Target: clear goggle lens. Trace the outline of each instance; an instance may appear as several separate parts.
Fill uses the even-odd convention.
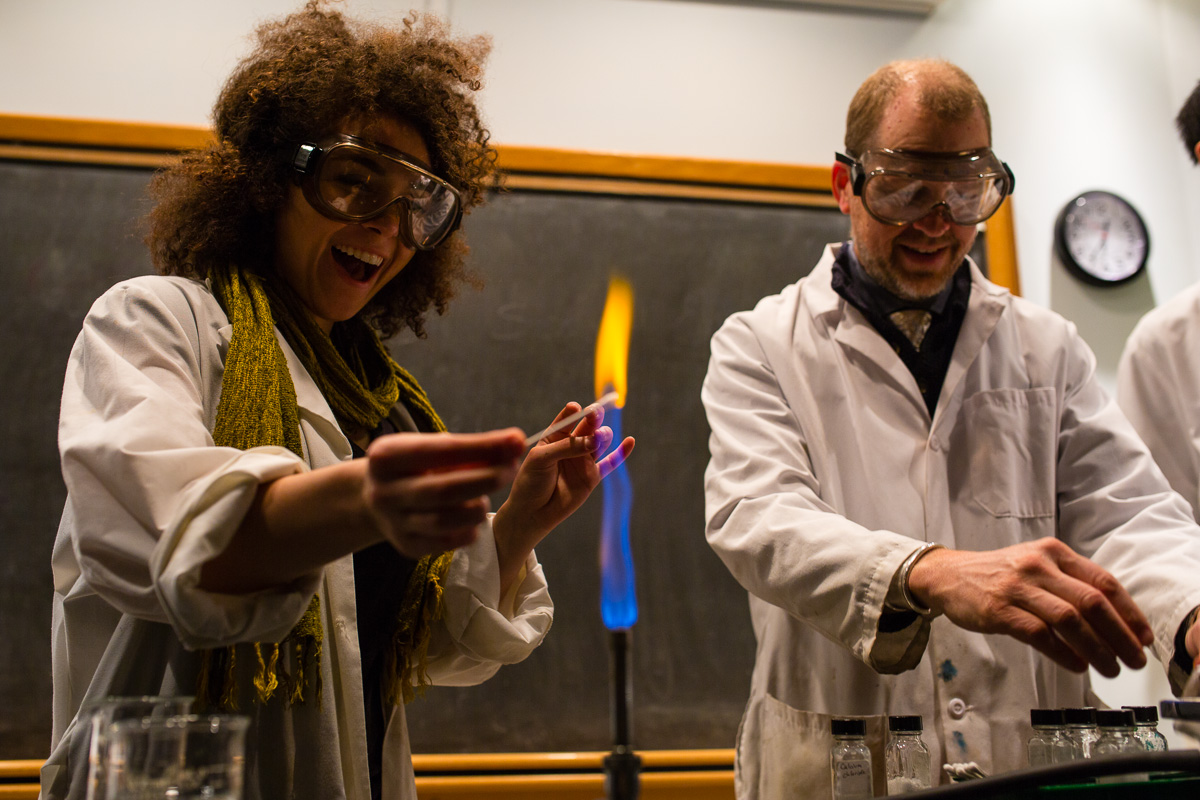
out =
[[[909,154],[886,150],[868,151],[856,161],[838,153],[838,160],[850,165],[854,193],[860,196],[867,212],[885,224],[902,225],[917,221],[939,206],[953,223],[963,225],[977,224],[992,216],[1012,189],[1014,181],[1011,170],[987,149],[947,157]]]
[[[433,249],[455,229],[461,216],[461,202],[457,190],[403,153],[382,146],[367,143],[352,136],[343,135],[319,145],[302,145],[297,149],[294,164],[303,177],[302,182],[306,198],[322,214],[342,221],[363,222],[379,216],[394,207],[399,209],[401,234],[407,244],[422,250]]]

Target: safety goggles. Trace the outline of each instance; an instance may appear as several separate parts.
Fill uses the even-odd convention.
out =
[[[412,158],[399,151],[345,134],[331,137],[318,144],[307,143],[297,146],[291,163],[298,173],[305,197],[316,210],[331,219],[359,223],[378,217],[394,206],[399,207],[400,235],[406,244],[420,250],[432,250],[456,228],[461,218],[461,199],[458,191]]]
[[[926,154],[884,149],[865,151],[858,160],[840,153],[835,154],[837,161],[848,166],[853,194],[860,197],[867,212],[881,223],[898,226],[915,222],[940,206],[954,224],[971,225],[984,221],[994,214],[1006,196],[1012,193],[1015,179],[1010,168],[996,157],[989,147],[955,154]]]

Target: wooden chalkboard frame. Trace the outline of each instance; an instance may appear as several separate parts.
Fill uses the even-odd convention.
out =
[[[588,152],[497,144],[501,184],[514,190],[713,200],[756,204],[829,208],[836,205],[830,191],[830,167]],[[166,165],[182,151],[203,146],[212,138],[209,128],[10,114],[0,114],[0,160],[149,168]],[[557,788],[593,792],[602,753],[524,753],[465,755],[417,755],[414,760],[419,776],[431,788],[449,791],[439,775],[469,775],[470,792],[484,788],[473,781],[489,774],[537,774],[540,797],[554,796],[552,773],[566,774]],[[985,243],[990,279],[1016,293],[1020,291],[1011,200],[989,221]],[[713,796],[726,796],[732,781],[733,750],[663,751],[644,754],[652,771],[695,771],[702,766],[715,781]],[[580,771],[589,773],[585,788],[577,785]],[[707,796],[691,786],[692,797]]]
[[[830,169],[824,166],[620,154],[497,144],[501,181],[510,188],[534,191],[579,192],[637,196],[680,197],[754,203],[827,207],[835,205],[830,189]],[[81,163],[114,166],[154,167],[166,164],[181,151],[201,147],[211,139],[211,131],[205,127],[9,114],[0,114],[0,159]],[[1011,196],[987,223],[988,234],[985,241],[990,279],[1017,294],[1021,294]]]

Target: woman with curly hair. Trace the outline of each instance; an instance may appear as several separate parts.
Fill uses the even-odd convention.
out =
[[[572,428],[543,438],[527,455],[520,430],[450,435],[416,380],[393,360],[381,341],[406,326],[422,337],[425,312],[442,313],[466,275],[459,219],[481,202],[494,172],[494,155],[474,102],[486,40],[454,40],[435,19],[412,16],[396,27],[360,23],[311,1],[302,11],[259,28],[257,49],[231,75],[214,108],[215,143],[155,177],[148,243],[161,275],[125,280],[93,304],[69,360],[58,437],[68,498],[54,551],[54,747],[42,775],[43,798],[83,797],[86,785],[89,707],[109,696],[195,696],[197,710],[234,710],[249,716],[245,797],[402,798],[415,796],[403,704],[430,683],[475,684],[533,651],[551,625],[552,605],[533,548],[633,450],[630,438],[614,449],[599,408]],[[486,495],[511,483],[508,498],[492,516]],[[580,410],[570,402],[558,418]]]

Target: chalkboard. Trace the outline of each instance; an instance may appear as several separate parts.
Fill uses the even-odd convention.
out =
[[[465,221],[473,268],[487,283],[482,292],[464,291],[445,317],[430,319],[426,340],[403,334],[390,344],[397,359],[418,377],[452,430],[469,431],[516,425],[531,433],[546,424],[566,401],[593,399],[593,349],[610,275],[620,273],[632,283],[635,303],[624,430],[639,440],[628,468],[634,491],[631,528],[641,616],[633,631],[633,739],[637,749],[730,748],[748,690],[754,647],[746,597],[704,541],[702,477],[707,458],[707,427],[699,397],[711,335],[726,317],[804,275],[817,260],[825,243],[847,237],[847,221],[836,209],[696,199],[517,190],[498,194]],[[139,233],[149,169],[0,161],[0,333],[6,352],[0,363],[7,445],[0,457],[0,640],[0,758],[40,758],[48,752],[50,732],[50,552],[65,495],[55,445],[58,403],[67,355],[89,305],[113,282],[151,270]],[[608,639],[599,615],[598,543],[601,507],[597,496],[538,548],[556,603],[556,620],[547,641],[529,659],[476,688],[434,688],[408,708],[415,752],[594,751],[610,747]]]

